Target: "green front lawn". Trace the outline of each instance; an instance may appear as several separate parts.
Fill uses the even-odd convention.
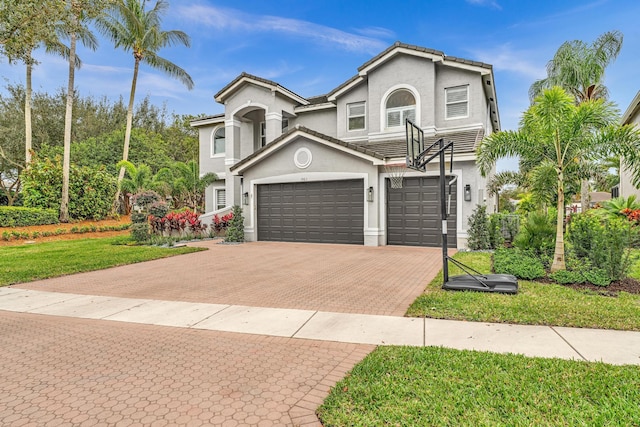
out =
[[[186,247],[174,248],[164,248],[148,246],[128,246],[114,243],[122,242],[122,237],[88,239],[48,242],[30,245],[0,247],[0,286],[77,273],[102,269],[204,250],[203,248]]]
[[[581,426],[623,426],[640,425],[640,370],[635,366],[621,366],[554,359],[530,358],[518,355],[506,355],[439,348],[379,347],[333,388],[318,413],[325,426]]]
[[[407,312],[407,316],[506,323],[611,329],[640,331],[640,295],[622,292],[616,297],[603,296],[590,291],[580,291],[554,284],[543,284],[529,281],[519,280],[519,291],[517,295],[506,295],[471,292],[442,291],[442,272],[428,285],[424,293],[414,301]],[[455,258],[481,272],[491,272],[491,257],[490,253],[466,252],[459,252]],[[450,275],[462,274],[459,269],[450,266]]]

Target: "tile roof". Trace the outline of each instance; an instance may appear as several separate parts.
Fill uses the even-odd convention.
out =
[[[305,127],[297,125],[250,155],[246,157],[231,167],[230,170],[233,171],[239,168],[266,151],[272,148],[276,144],[285,139],[295,132],[300,132],[323,139],[324,140],[349,149],[383,160],[385,158],[380,154],[364,146],[346,142]]]
[[[285,91],[290,93],[295,96],[302,99],[307,99],[274,81],[257,76],[244,72],[242,73],[213,96],[215,100],[226,91],[232,87],[238,82],[244,78],[246,78],[267,84],[268,85],[281,88]]]
[[[477,130],[472,130],[439,134],[432,136],[425,137],[425,146],[429,146],[435,142],[440,138],[444,138],[445,140],[454,142],[454,153],[474,153],[485,135],[482,128]],[[361,142],[352,144],[365,147],[386,159],[406,157],[406,141],[403,139],[401,140],[374,142]]]
[[[299,131],[305,134],[317,137],[329,142],[378,159],[383,160],[395,158],[401,158],[406,156],[406,140],[401,140],[374,142],[366,142],[350,143],[321,133],[302,126],[297,126],[288,130],[288,131],[234,165],[229,169],[232,171],[236,170],[272,147],[292,134]],[[442,137],[447,141],[454,141],[454,153],[473,153],[483,138],[485,132],[481,129],[476,130],[472,130],[439,134],[425,138],[425,146],[430,145]]]

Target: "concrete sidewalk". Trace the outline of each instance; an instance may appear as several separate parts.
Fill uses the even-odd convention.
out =
[[[501,324],[357,314],[351,314],[306,310],[271,308],[110,297],[36,291],[6,287],[0,289],[0,310],[58,316],[104,320],[283,337],[362,344],[425,346],[442,346],[452,348],[523,354],[527,356],[548,357],[602,362],[614,364],[640,364],[640,332]]]

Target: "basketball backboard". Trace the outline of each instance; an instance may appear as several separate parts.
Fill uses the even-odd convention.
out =
[[[407,148],[406,167],[422,171],[426,171],[426,165],[421,164],[420,160],[425,148],[424,141],[424,132],[410,120],[408,118],[405,122],[406,130],[406,140]]]

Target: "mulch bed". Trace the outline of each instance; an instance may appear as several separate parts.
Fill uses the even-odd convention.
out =
[[[605,287],[597,286],[590,284],[582,284],[564,285],[574,289],[581,290],[590,290],[605,296],[610,296],[614,297],[618,295],[618,293],[622,291],[634,294],[640,294],[640,281],[632,278],[628,278],[614,282]]]

